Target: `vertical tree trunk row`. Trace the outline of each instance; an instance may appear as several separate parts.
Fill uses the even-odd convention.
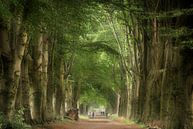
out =
[[[190,70],[192,67],[192,59],[190,59],[192,53],[192,49],[183,46],[181,43],[184,39],[180,36],[176,38],[166,35],[162,36],[161,28],[179,29],[170,27],[175,24],[178,24],[178,26],[189,27],[193,25],[185,20],[178,20],[181,18],[168,18],[167,20],[163,19],[159,19],[152,17],[147,20],[142,19],[143,23],[143,30],[139,29],[139,35],[136,35],[135,39],[140,43],[140,47],[137,48],[137,51],[134,49],[136,55],[139,60],[140,68],[139,73],[140,71],[139,77],[136,73],[132,79],[135,82],[130,95],[132,99],[131,102],[131,118],[140,120],[153,126],[153,125],[157,124],[161,126],[166,129],[192,129],[192,117],[191,119],[192,111],[191,103],[192,97],[192,80],[192,71]],[[160,11],[167,11],[177,7],[186,8],[189,6],[180,1],[176,2],[172,1],[169,6],[167,1],[163,1],[163,3],[159,3],[158,1],[154,1],[151,5],[146,1],[145,5],[149,8],[145,11],[147,11],[156,13]],[[135,61],[135,67],[133,67],[134,71],[138,71],[137,67],[138,65],[137,61]],[[134,34],[136,34],[136,31],[134,27]],[[191,16],[189,16],[183,16],[187,18]],[[143,39],[137,37],[141,37],[142,34]],[[187,38],[191,38],[188,35]]]

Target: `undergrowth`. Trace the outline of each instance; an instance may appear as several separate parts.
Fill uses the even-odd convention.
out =
[[[24,116],[24,110],[23,108],[15,112],[11,119],[9,121],[7,120],[6,119],[3,113],[1,111],[0,116],[0,129],[32,129],[32,128],[31,126],[26,124],[24,121],[23,114]]]

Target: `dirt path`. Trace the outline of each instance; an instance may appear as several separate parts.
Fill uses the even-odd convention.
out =
[[[45,127],[44,129],[143,129],[141,128],[140,128],[136,125],[132,125],[128,126],[120,123],[118,122],[107,120],[86,120],[82,121],[84,120],[81,121],[72,123],[60,124],[53,124]]]

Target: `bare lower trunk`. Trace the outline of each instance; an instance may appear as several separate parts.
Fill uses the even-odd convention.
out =
[[[48,77],[47,92],[47,102],[46,111],[47,115],[46,116],[47,120],[51,121],[54,117],[54,103],[53,99],[54,97],[54,85],[53,81],[54,83],[53,72],[54,74],[53,65],[54,49],[54,44],[49,42],[48,47],[49,58],[48,61]]]
[[[163,70],[161,70],[163,65],[162,59],[163,49],[161,43],[158,42],[158,36],[157,38],[158,33],[157,28],[158,25],[157,20],[155,17],[151,22],[152,22],[151,25],[153,29],[152,36],[152,40],[151,47],[149,47],[148,52],[148,74],[146,81],[147,81],[147,86],[145,100],[145,104],[143,116],[143,120],[146,121],[159,120],[160,108],[160,93],[161,77],[162,77],[161,75]]]
[[[71,107],[72,109],[72,103],[73,99],[72,101],[73,96],[72,91],[72,83],[68,80],[67,79],[67,84],[65,88],[65,92],[66,90],[65,94],[66,92],[65,97],[66,109],[64,110],[68,111]]]
[[[79,81],[75,83],[73,90],[73,94],[72,107],[74,108],[78,108],[78,101],[80,96],[81,84],[81,80],[77,80]]]
[[[45,122],[46,118],[46,98],[47,92],[46,94],[47,89],[48,79],[48,38],[49,37],[45,36],[43,38],[43,48],[42,63],[42,80],[43,78],[42,83],[42,118]]]
[[[120,95],[121,94],[117,93],[117,97],[116,108],[116,113],[118,116],[119,111],[120,99]]]
[[[121,117],[123,117],[127,118],[128,116],[128,94],[127,96],[128,93],[126,89],[125,88],[121,90],[121,95],[120,100],[119,111],[118,115]]]
[[[2,71],[0,72],[2,72],[0,76],[1,76],[1,84],[0,91],[1,89],[0,96],[0,109],[3,113],[8,114],[6,113],[10,114],[10,108],[8,112],[7,105],[8,107],[6,100],[8,92],[8,88],[10,87],[6,87],[9,85],[7,85],[11,79],[8,78],[10,78],[9,76],[12,60],[11,62],[10,52],[11,50],[10,49],[8,35],[8,29],[5,23],[4,25],[2,20],[0,26],[0,47],[1,61],[1,65]],[[7,117],[9,117],[8,115]]]
[[[138,95],[139,93],[138,109],[138,119],[141,120],[143,119],[143,115],[145,107],[145,103],[146,99],[145,100],[146,95],[147,83],[148,67],[147,69],[148,61],[148,38],[146,32],[144,32],[143,39],[144,40],[143,43],[143,48],[142,46],[143,52],[142,54],[143,56],[141,60],[143,62],[140,62],[141,64],[140,68],[141,72],[142,76],[141,74],[140,81],[139,91]],[[144,25],[148,25],[147,24],[146,22],[148,21],[144,21]]]
[[[126,76],[127,76],[126,73],[125,69],[122,67],[121,72],[121,82],[120,97],[119,111],[118,115],[121,117],[125,117],[126,119],[128,116],[128,87]]]
[[[26,54],[22,63],[22,70],[21,79],[22,95],[22,105],[24,109],[24,118],[26,123],[30,123],[31,119],[32,119],[31,116],[30,100],[30,89],[29,74],[29,63],[31,59],[30,55]]]
[[[43,34],[41,33],[40,32],[37,36],[37,40],[34,44],[33,53],[33,60],[34,58],[33,65],[33,69],[32,73],[33,77],[32,76],[33,92],[33,109],[32,111],[33,115],[32,115],[34,120],[38,122],[41,122],[42,118],[42,96],[43,92],[42,81],[43,80],[42,77],[42,57]]]
[[[22,82],[21,78],[22,80],[22,75],[21,76],[17,90],[16,98],[15,103],[15,110],[20,110],[22,107],[22,100],[23,102],[22,97],[22,84],[21,80]],[[22,69],[21,72],[22,73]],[[22,67],[22,66],[21,65],[21,67]]]
[[[63,111],[62,110],[62,106],[64,95],[64,64],[63,59],[61,59],[60,66],[60,70],[59,75],[60,81],[58,85],[57,84],[56,95],[56,115],[59,117],[61,117]]]

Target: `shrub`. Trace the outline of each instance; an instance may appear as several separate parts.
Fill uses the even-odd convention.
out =
[[[5,118],[3,114],[3,113],[0,112],[0,129],[4,129],[2,128],[6,125],[7,121],[6,123]]]
[[[4,116],[3,113],[0,113],[0,129],[31,129],[31,126],[26,124],[24,121],[23,114],[24,116],[24,111],[23,113],[24,109],[22,107],[21,109],[15,112],[10,121],[6,121]]]

